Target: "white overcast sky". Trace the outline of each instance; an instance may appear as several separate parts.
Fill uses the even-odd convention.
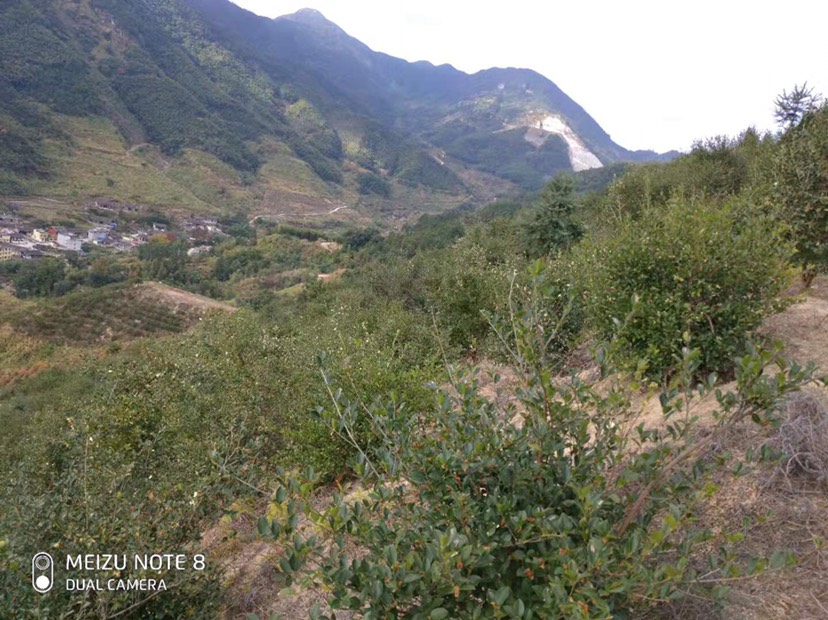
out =
[[[710,0],[683,2],[636,0],[604,0],[461,2],[446,0],[234,0],[238,5],[261,15],[273,17],[312,7],[373,49],[412,61],[427,60],[435,64],[448,63],[468,73],[491,67],[527,67],[547,76],[590,113],[618,144],[631,149],[687,149],[695,140],[720,134],[735,135],[751,124],[761,130],[773,129],[773,98],[784,89],[806,82],[828,96],[828,4],[821,0],[754,1]]]

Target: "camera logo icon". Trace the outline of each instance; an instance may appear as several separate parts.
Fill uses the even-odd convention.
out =
[[[40,552],[35,555],[32,559],[32,585],[36,592],[44,594],[52,589],[54,581],[54,563],[52,558],[48,553]]]

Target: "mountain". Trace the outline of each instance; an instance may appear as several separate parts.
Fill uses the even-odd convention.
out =
[[[346,204],[369,219],[487,200],[498,194],[537,189],[555,172],[595,168],[609,163],[656,158],[652,152],[630,152],[615,144],[592,117],[548,79],[528,69],[491,69],[470,75],[443,64],[411,63],[372,50],[310,8],[278,19],[262,18],[225,0],[1,0],[0,5],[0,194],[32,194],[59,197],[71,204],[102,196],[188,210],[242,208],[262,214],[327,214]]]

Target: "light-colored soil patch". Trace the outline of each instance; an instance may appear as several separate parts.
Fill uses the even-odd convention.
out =
[[[331,253],[334,253],[340,250],[342,246],[339,243],[331,241],[322,241],[318,243],[321,247]]]
[[[234,312],[237,308],[226,303],[204,296],[156,282],[148,282],[140,285],[140,294],[148,296],[178,313],[206,313],[212,311]]]
[[[321,281],[330,281],[335,280],[341,277],[347,270],[343,268],[341,268],[331,273],[321,273],[317,275],[317,279]]]
[[[768,319],[760,332],[764,336],[782,341],[785,346],[785,355],[802,363],[813,362],[824,368],[828,360],[828,300],[809,293],[803,301]]]

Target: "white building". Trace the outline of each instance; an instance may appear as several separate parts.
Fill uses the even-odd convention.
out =
[[[0,242],[7,243],[12,243],[21,240],[23,236],[15,229],[8,228],[0,229]]]
[[[84,241],[71,233],[63,232],[59,232],[57,236],[57,244],[63,248],[74,251],[81,251],[81,248]]]

